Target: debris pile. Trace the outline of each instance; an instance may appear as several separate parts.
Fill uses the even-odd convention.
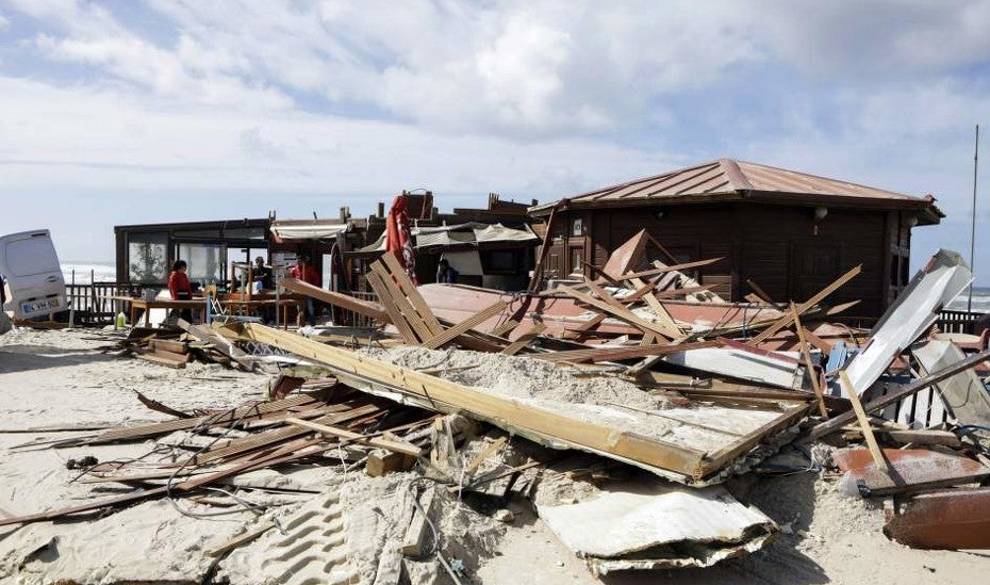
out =
[[[187,412],[138,395],[144,405],[172,418],[168,421],[124,425],[25,448],[65,449],[90,445],[153,442],[146,457],[76,462],[84,484],[125,486],[115,494],[0,520],[0,526],[85,518],[87,513],[116,511],[147,500],[165,500],[191,514],[250,511],[237,533],[206,550],[212,582],[471,583],[522,503],[597,576],[620,570],[705,568],[753,553],[792,527],[774,522],[742,486],[760,477],[807,472],[840,479],[837,490],[885,507],[887,537],[915,548],[990,548],[990,399],[984,378],[990,352],[981,341],[940,334],[934,327],[938,311],[972,281],[969,269],[954,252],[938,252],[871,331],[832,322],[849,306],[827,306],[828,296],[858,275],[856,266],[804,303],[782,303],[758,294],[743,303],[727,302],[699,284],[689,271],[718,259],[668,265],[644,257],[643,232],[616,251],[597,275],[522,296],[454,285],[414,285],[398,258],[386,252],[366,276],[378,303],[289,280],[288,289],[377,321],[377,330],[325,326],[290,332],[232,318],[206,326],[179,322],[180,330],[134,329],[118,349],[155,364],[181,369],[192,357],[270,376],[268,399],[208,412]],[[317,467],[334,472],[317,490],[292,482],[296,470]]]

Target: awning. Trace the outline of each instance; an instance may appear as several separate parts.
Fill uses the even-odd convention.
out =
[[[273,222],[270,229],[275,238],[280,241],[317,240],[334,238],[348,230],[349,224],[337,221],[323,220],[288,220]]]
[[[420,249],[431,247],[447,247],[477,244],[539,242],[539,237],[527,226],[523,229],[508,228],[500,224],[487,224],[473,222],[448,226],[413,228],[412,232],[415,242],[415,248]],[[385,242],[384,235],[374,243],[359,250],[361,252],[385,251]]]

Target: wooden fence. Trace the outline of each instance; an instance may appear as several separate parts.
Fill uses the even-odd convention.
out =
[[[987,317],[988,314],[956,310],[942,310],[936,323],[940,331],[951,333],[960,333],[977,334],[976,327],[979,322]]]
[[[99,326],[112,324],[116,314],[122,310],[126,310],[121,302],[110,300],[110,296],[139,296],[141,292],[141,285],[121,284],[114,282],[96,282],[84,284],[66,284],[67,308],[70,310],[60,315],[63,320],[73,319],[76,326]]]

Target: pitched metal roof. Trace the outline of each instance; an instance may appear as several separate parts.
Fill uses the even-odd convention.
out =
[[[919,197],[849,182],[766,165],[729,159],[721,159],[653,176],[626,182],[567,198],[566,205],[574,207],[584,207],[638,205],[645,202],[688,201],[701,202],[748,198],[798,203],[815,203],[825,201],[835,204],[879,204],[885,207],[934,207],[932,196]],[[530,208],[530,212],[549,211],[557,202]]]

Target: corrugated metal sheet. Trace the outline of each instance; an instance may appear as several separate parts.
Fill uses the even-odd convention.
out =
[[[729,159],[720,159],[714,161],[623,183],[571,197],[568,202],[575,205],[587,205],[596,203],[624,203],[675,199],[685,197],[740,195],[751,193],[837,197],[919,205],[930,203],[931,199],[918,197],[841,180],[828,178],[766,165]],[[554,203],[531,208],[531,211],[549,209]]]
[[[758,550],[777,529],[772,520],[757,509],[745,506],[733,498],[724,488],[716,487],[702,489],[639,484],[634,486],[615,485],[601,491],[592,499],[574,504],[554,505],[538,505],[539,515],[568,548],[585,559],[592,571],[600,575],[616,570],[692,567],[708,567],[721,560]]]

